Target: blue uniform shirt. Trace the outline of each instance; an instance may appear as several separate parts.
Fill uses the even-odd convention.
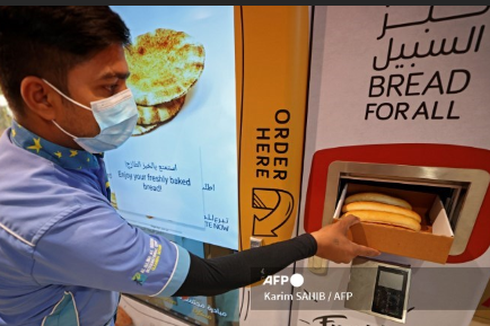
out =
[[[110,204],[110,193],[102,157],[80,150],[74,150],[59,146],[39,137],[21,126],[14,121],[12,127],[6,130],[0,139],[0,325],[49,326],[94,326],[113,325],[113,317],[117,307],[120,292],[154,296],[171,296],[182,284],[189,271],[190,258],[186,250],[162,237],[148,234],[126,222]]]

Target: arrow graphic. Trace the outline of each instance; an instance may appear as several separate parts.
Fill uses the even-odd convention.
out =
[[[279,189],[258,188],[254,188],[252,198],[252,206],[254,209],[254,217],[252,234],[255,236],[277,237],[276,230],[286,223],[293,211],[294,205],[294,198],[289,192]]]

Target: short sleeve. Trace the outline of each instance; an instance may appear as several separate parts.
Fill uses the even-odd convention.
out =
[[[80,207],[75,212],[58,221],[47,229],[35,246],[32,277],[41,285],[53,284],[79,286],[134,294],[170,296],[182,285],[189,271],[190,261],[189,253],[183,248],[161,236],[150,235],[128,223],[112,207],[101,201],[78,200]]]

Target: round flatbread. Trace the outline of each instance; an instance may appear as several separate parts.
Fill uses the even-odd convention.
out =
[[[149,106],[169,102],[186,94],[190,88],[194,85],[201,75],[204,68],[205,52],[203,45],[197,41],[187,33],[170,29],[159,28],[152,32],[140,35],[136,39],[134,43],[125,49],[126,57],[131,74],[127,81],[128,86],[132,90],[136,103],[140,105]]]
[[[144,126],[149,126],[166,122],[176,116],[183,106],[185,99],[185,95],[181,97],[166,103],[161,104],[153,106],[147,106],[137,105],[138,114],[138,118],[137,125]]]

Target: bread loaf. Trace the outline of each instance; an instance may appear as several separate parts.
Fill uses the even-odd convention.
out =
[[[372,192],[363,192],[348,196],[344,201],[344,205],[342,207],[343,217],[349,215],[357,216],[362,222],[385,224],[398,227],[406,228],[415,231],[421,230],[421,224],[422,218],[417,212],[413,211],[410,203],[400,198],[387,195],[382,193]]]
[[[357,217],[364,222],[376,223],[387,224],[391,225],[405,228],[410,229],[414,231],[418,231],[421,229],[421,225],[415,219],[408,217],[404,215],[394,213],[381,211],[363,210],[359,210],[355,211],[350,211],[345,213],[340,217],[342,218],[348,215],[353,215]]]
[[[359,193],[349,196],[345,199],[344,204],[348,204],[361,201],[364,202],[368,201],[371,202],[377,202],[397,206],[411,210],[412,206],[406,201],[400,198],[390,196],[385,194],[373,192],[362,192],[364,193]]]
[[[403,215],[409,217],[413,219],[419,223],[421,222],[421,216],[417,213],[415,211],[398,206],[381,203],[377,202],[360,201],[358,202],[354,202],[347,204],[342,207],[342,213],[361,210],[362,211],[366,210],[371,211],[376,211],[392,213]]]

